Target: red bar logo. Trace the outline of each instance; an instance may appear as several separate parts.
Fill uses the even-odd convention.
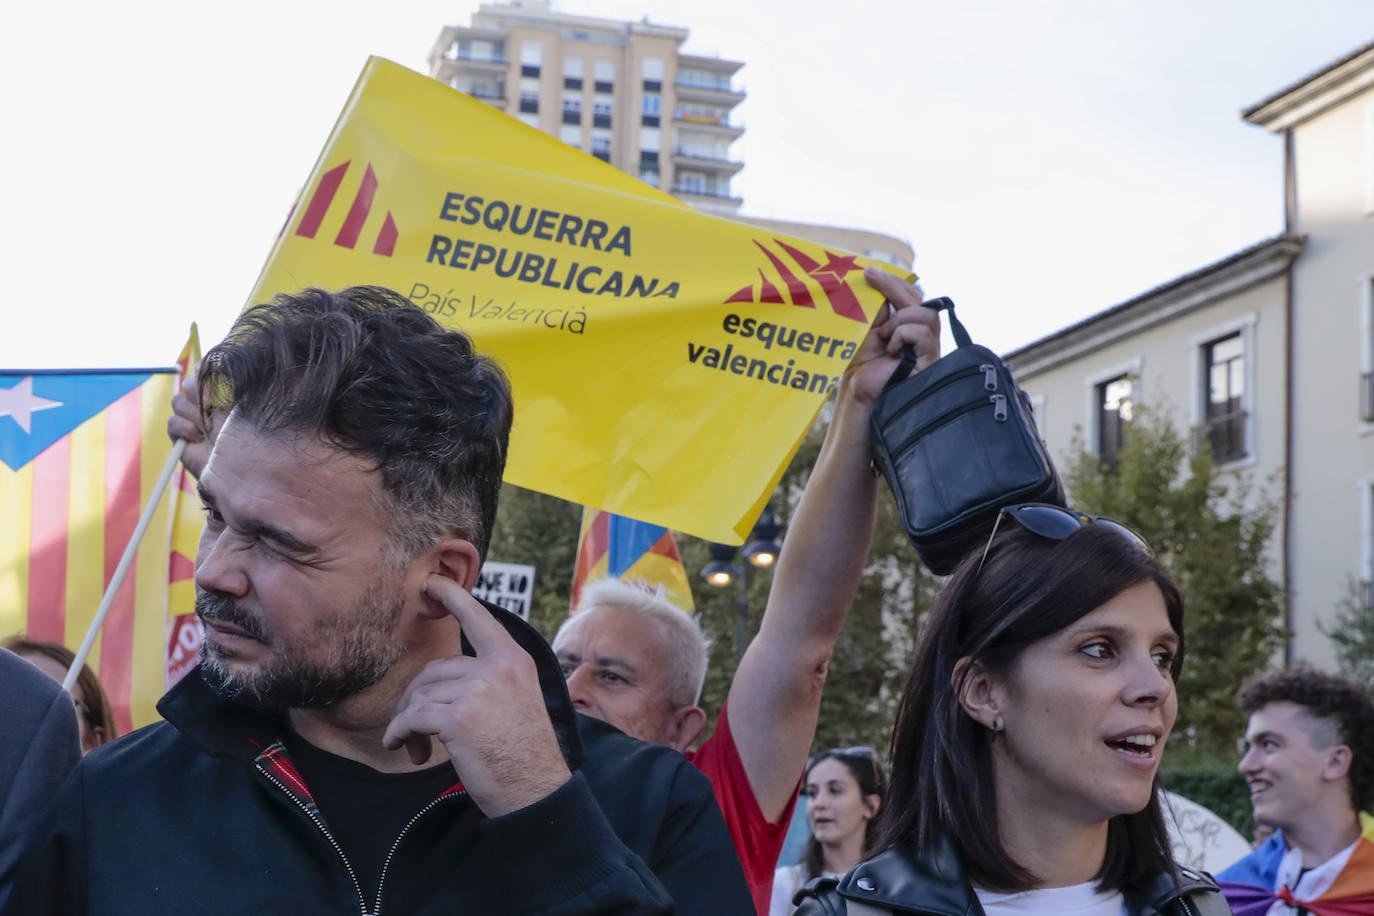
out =
[[[827,262],[822,264],[796,247],[778,239],[772,239],[777,251],[756,240],[754,244],[762,251],[787,294],[787,299],[762,268],[758,268],[759,282],[757,289],[754,284],[743,287],[728,298],[727,303],[743,302],[787,304],[804,308],[816,308],[815,298],[804,278],[810,278],[817,283],[828,305],[837,315],[867,324],[868,320],[855,294],[845,279],[849,272],[860,270],[855,256],[840,256],[826,249]]]
[[[311,239],[315,238],[351,165],[350,159],[323,174],[311,195],[295,231],[295,235]],[[334,245],[355,250],[372,207],[379,183],[372,167],[369,162],[365,167],[362,183],[354,197],[343,222],[334,240]],[[398,236],[398,231],[392,213],[388,210],[372,247],[372,253],[388,257],[393,255]],[[292,214],[288,216],[287,225],[296,210],[293,206]]]

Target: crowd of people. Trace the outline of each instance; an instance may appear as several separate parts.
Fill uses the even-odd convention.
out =
[[[469,594],[488,549],[513,415],[518,408],[501,368],[401,296],[375,286],[284,295],[246,311],[176,398],[170,427],[207,509],[194,577],[206,636],[199,665],[158,703],[163,721],[118,739],[107,699],[88,669],[63,693],[69,650],[14,640],[0,654],[0,687],[12,740],[0,752],[0,912],[27,914],[266,912],[641,914],[1160,914],[1374,914],[1374,704],[1363,686],[1302,669],[1264,677],[1239,693],[1250,720],[1239,770],[1250,785],[1255,817],[1275,834],[1216,880],[1174,862],[1158,768],[1175,722],[1186,641],[1184,599],[1144,538],[1117,522],[1050,505],[1007,505],[988,538],[950,577],[920,634],[887,754],[851,747],[811,754],[829,661],[865,567],[880,493],[869,463],[869,412],[908,346],[918,373],[940,357],[940,322],[917,288],[871,268],[864,277],[888,299],[843,375],[825,442],[791,523],[759,630],[743,656],[713,728],[699,703],[708,657],[700,626],[653,591],[615,580],[591,583],[550,645],[522,620]],[[812,833],[797,864],[777,861],[799,796]]]

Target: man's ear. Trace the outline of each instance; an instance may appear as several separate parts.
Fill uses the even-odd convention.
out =
[[[1002,717],[1001,694],[998,688],[998,680],[970,657],[965,656],[956,663],[951,675],[951,688],[955,690],[959,704],[971,718],[989,728]]]
[[[1349,745],[1338,745],[1326,749],[1324,753],[1326,758],[1322,768],[1322,778],[1327,781],[1334,781],[1348,778],[1353,760],[1353,753]]]
[[[443,539],[412,564],[412,571],[418,580],[422,597],[424,593],[424,583],[431,574],[451,579],[470,592],[476,583],[481,565],[480,556],[474,544],[455,535]],[[425,596],[423,616],[444,619],[452,616],[442,604]]]
[[[664,743],[682,752],[686,751],[701,733],[706,721],[706,715],[699,706],[687,706],[675,710],[672,715],[670,730]]]

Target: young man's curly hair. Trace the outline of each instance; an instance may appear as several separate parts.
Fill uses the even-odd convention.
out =
[[[1238,696],[1238,705],[1248,715],[1271,703],[1290,702],[1302,707],[1312,716],[1335,724],[1340,734],[1340,743],[1351,747],[1350,785],[1353,805],[1357,811],[1369,811],[1374,804],[1374,702],[1367,688],[1355,681],[1326,674],[1306,668],[1296,668],[1259,677],[1243,686]]]

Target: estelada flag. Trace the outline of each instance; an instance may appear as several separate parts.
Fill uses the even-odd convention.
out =
[[[178,467],[173,475],[168,494],[170,525],[169,545],[165,684],[169,689],[196,665],[203,636],[203,627],[195,613],[194,561],[204,523],[204,515],[195,480],[184,467]],[[193,323],[189,339],[176,363],[181,377],[199,366],[202,357],[197,329]]]
[[[571,593],[571,610],[577,611],[582,587],[589,582],[608,577],[620,578],[628,582],[663,587],[665,598],[685,612],[693,612],[694,604],[687,575],[672,532],[665,528],[588,507],[584,508]]]
[[[1374,817],[1364,812],[1360,816],[1362,832],[1345,863],[1322,891],[1310,898],[1298,898],[1289,887],[1280,887],[1279,874],[1284,858],[1290,852],[1280,829],[1253,852],[1217,875],[1222,891],[1236,916],[1264,916],[1277,900],[1316,916],[1366,916],[1374,912]]]
[[[0,636],[23,633],[32,640],[57,642],[75,650],[82,640],[172,447],[165,430],[178,377],[173,369],[0,372],[0,548]],[[120,732],[156,720],[154,705],[165,688],[165,614],[167,605],[168,545],[164,536],[146,538],[117,594],[88,660],[110,698]],[[167,532],[168,520],[165,500],[148,531]]]
[[[307,286],[381,285],[394,288],[445,324],[468,332],[480,351],[498,357],[510,374],[517,409],[505,479],[515,484],[720,542],[742,543],[829,391],[836,385],[883,299],[860,276],[865,264],[893,271],[893,266],[697,211],[634,178],[443,84],[375,57],[366,65],[251,293],[250,304]]]

